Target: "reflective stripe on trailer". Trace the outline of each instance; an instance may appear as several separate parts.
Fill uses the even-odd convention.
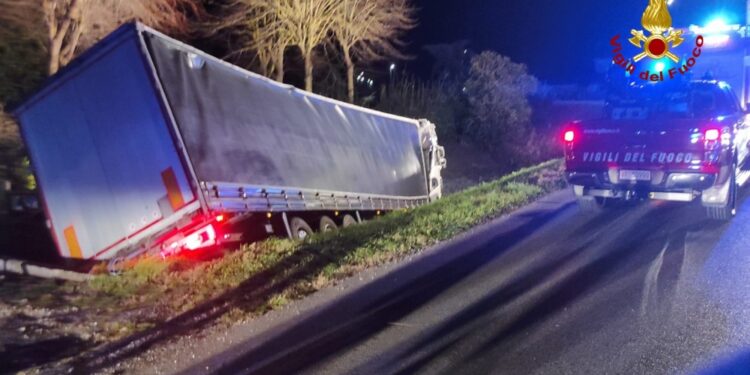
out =
[[[68,248],[71,258],[79,259],[83,259],[82,251],[73,226],[68,226],[70,227],[65,228],[63,232]]]
[[[175,212],[181,208],[185,205],[184,199],[175,174],[172,168],[170,167],[160,173],[164,184],[167,191],[167,195],[172,208]]]

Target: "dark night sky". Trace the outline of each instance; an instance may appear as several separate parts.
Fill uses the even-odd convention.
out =
[[[419,14],[420,26],[412,32],[411,41],[414,50],[425,44],[448,42],[464,39],[470,40],[472,49],[476,51],[491,49],[509,56],[514,60],[529,65],[531,72],[543,80],[558,83],[587,82],[593,70],[593,58],[610,56],[609,39],[616,34],[628,35],[631,28],[641,29],[640,19],[648,0],[473,0],[415,0],[420,10]],[[692,24],[703,24],[715,14],[723,14],[729,22],[742,23],[745,17],[745,0],[676,0],[670,8],[675,27]]]

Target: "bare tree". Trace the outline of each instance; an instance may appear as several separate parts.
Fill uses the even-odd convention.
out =
[[[398,50],[403,44],[400,38],[408,30],[415,26],[414,9],[407,0],[236,0],[229,6],[235,9],[230,17],[220,20],[215,30],[233,28],[248,36],[232,54],[254,52],[261,73],[267,76],[274,76],[279,81],[283,81],[284,53],[288,47],[298,47],[304,59],[305,90],[313,90],[314,50],[333,36],[340,47],[347,71],[348,96],[351,102],[354,98],[354,62],[369,62],[389,57],[406,58]]]
[[[313,71],[314,67],[313,58],[314,49],[323,43],[332,29],[336,19],[336,10],[341,0],[276,0],[274,4],[278,17],[280,29],[291,47],[296,45],[300,50],[304,59],[305,79],[305,90],[313,91]]]
[[[332,27],[335,39],[342,51],[346,68],[348,100],[354,102],[354,79],[355,59],[362,63],[380,60],[390,57],[401,58],[407,58],[399,49],[404,44],[401,38],[406,32],[416,26],[415,9],[409,4],[408,0],[340,0],[336,10],[336,17]]]
[[[217,35],[226,31],[236,39],[232,51],[227,57],[239,56],[252,52],[260,73],[265,76],[271,77],[282,83],[284,79],[284,54],[289,45],[288,33],[285,33],[279,20],[277,0],[235,0],[226,7],[224,15],[210,25],[209,30],[210,34]]]
[[[284,62],[285,52],[288,46],[288,40],[280,31],[278,26],[279,22],[277,16],[273,13],[263,12],[250,21],[256,24],[250,27],[251,32],[251,36],[261,68],[267,76],[272,76],[279,82],[283,82],[285,73],[285,67]]]
[[[0,21],[12,23],[24,34],[38,37],[44,43],[48,57],[48,74],[53,74],[70,61],[78,53],[98,40],[121,24],[130,20],[138,20],[169,33],[179,33],[187,31],[189,25],[187,13],[199,14],[200,4],[199,0],[0,0],[0,7],[3,11]]]

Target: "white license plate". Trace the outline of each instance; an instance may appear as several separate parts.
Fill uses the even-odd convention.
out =
[[[651,171],[633,170],[620,170],[619,175],[621,181],[625,180],[626,181],[651,181]]]

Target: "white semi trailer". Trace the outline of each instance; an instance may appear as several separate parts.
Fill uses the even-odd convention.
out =
[[[332,230],[391,210],[414,207],[440,198],[442,186],[441,171],[446,163],[431,122],[400,117],[328,99],[280,84],[215,58],[135,22],[119,28],[56,75],[14,111],[30,154],[50,230],[62,257],[86,259],[117,259],[146,251],[159,251],[165,255],[185,250],[196,251],[229,242],[250,241],[258,235],[275,234],[301,239],[315,230]]]

